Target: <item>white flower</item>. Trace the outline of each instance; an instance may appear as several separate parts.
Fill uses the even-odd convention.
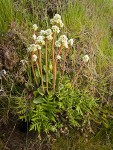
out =
[[[59,55],[58,54],[56,58],[59,60],[61,59],[61,56]]]
[[[35,38],[37,38],[35,34],[33,34],[32,39],[35,40],[37,39]]]
[[[83,57],[83,60],[85,63],[89,61],[89,57],[90,56],[86,55]]]
[[[44,38],[43,37],[43,41],[45,37],[46,38],[49,40],[52,40],[53,39],[52,34],[52,30],[50,29],[46,29],[48,30],[43,31],[45,30],[41,30],[40,33]]]
[[[67,35],[62,35],[59,37],[59,41],[61,42],[61,46],[62,45],[66,48],[68,48],[68,41],[67,43],[68,39],[66,36]]]
[[[54,20],[55,19],[51,20],[51,24],[54,25],[56,25],[62,28],[64,25],[62,21],[63,20],[59,20],[61,19]]]
[[[62,46],[61,45],[61,42],[59,40],[55,42],[55,46],[58,47]]]
[[[60,32],[59,27],[58,27],[55,25],[53,26],[52,27],[53,32],[58,33]]]
[[[44,36],[38,36],[36,40],[37,45],[38,44],[45,45],[44,37],[45,38]]]
[[[65,47],[66,48],[68,48],[68,37],[67,39],[66,35],[61,35],[59,38],[59,40],[55,42],[55,46],[58,47],[62,46],[61,45]]]
[[[36,44],[31,44],[28,48],[27,50],[28,52],[35,51],[33,52],[37,51],[37,45]]]
[[[54,14],[56,15],[52,18],[56,20],[58,19],[61,19],[61,16],[58,14]]]
[[[35,63],[37,59],[37,55],[34,54],[32,57],[32,59]]]
[[[58,24],[62,21],[60,19],[56,19],[58,20],[53,20],[55,21],[53,22]]]
[[[39,34],[44,36],[46,32],[44,31],[46,30],[42,30],[39,32],[41,33]]]
[[[58,19],[58,20],[53,21],[58,24],[58,26],[62,28],[64,25],[62,21],[63,20]]]
[[[55,14],[55,17],[54,15],[53,19],[50,20],[50,22],[52,25],[56,25],[60,27],[63,27],[64,25],[61,19],[61,16],[59,14]]]
[[[68,38],[67,39],[66,35],[62,35],[59,37],[59,41],[63,42],[61,43],[67,42]]]
[[[33,26],[33,30],[36,31],[38,29],[37,24],[34,24]]]
[[[51,41],[53,39],[52,35],[48,35],[47,37],[46,35],[47,40]]]
[[[61,16],[59,14],[55,14],[55,17],[54,15],[53,19],[50,20],[51,24],[54,24],[58,21],[56,20],[61,20]]]
[[[30,52],[34,51],[32,52],[34,52],[38,50],[41,50],[41,46],[38,44],[32,44],[28,47],[27,51]]]
[[[69,41],[68,39],[68,43],[71,47],[72,46],[74,41],[72,40],[74,39],[70,39]]]
[[[45,29],[45,35],[47,36],[52,35],[52,30],[51,29],[47,29],[46,31]]]

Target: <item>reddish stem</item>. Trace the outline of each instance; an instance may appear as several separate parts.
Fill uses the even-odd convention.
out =
[[[46,52],[45,56],[46,54],[45,58],[46,70],[46,88],[48,93],[48,56],[47,43],[47,39],[45,39],[45,48]]]
[[[55,38],[55,33],[53,33],[52,46],[52,57],[53,71],[53,90],[55,93],[56,80],[56,67],[55,54],[54,48]]]
[[[42,53],[43,52],[39,51],[39,59],[40,69],[40,73],[42,85],[43,91],[44,91],[43,79],[42,68],[42,61],[41,63],[42,59]]]
[[[34,53],[32,51],[31,53],[31,65],[34,78],[37,86],[38,86],[38,82],[35,74],[34,66],[33,62],[32,57]]]

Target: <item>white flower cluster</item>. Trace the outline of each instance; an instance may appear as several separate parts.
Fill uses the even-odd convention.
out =
[[[27,51],[29,52],[33,52],[31,51],[36,52],[37,50],[41,50],[41,46],[38,44],[32,44],[28,47]]]
[[[87,55],[83,56],[83,62],[85,62],[85,63],[89,61],[89,57],[90,56]]]
[[[28,48],[28,52],[34,52],[34,53],[38,50],[41,50],[41,46],[45,45],[45,40],[48,39],[46,40],[51,41],[53,38],[53,33],[59,33],[60,31],[60,29],[59,28],[64,26],[63,21],[62,23],[61,16],[59,14],[55,14],[55,16],[50,21],[52,25],[52,28],[51,29],[43,30],[40,31],[40,35],[37,37],[34,31],[34,34],[32,36],[33,41],[34,39],[34,44],[31,44]],[[68,40],[67,36],[65,35],[61,35],[57,41],[55,42],[55,46],[57,47],[61,47],[61,46],[65,48],[69,48],[68,47],[73,45],[73,39]],[[33,25],[33,29],[35,32],[38,28],[36,24]],[[32,56],[33,61],[36,61],[37,57],[38,56],[34,54],[33,57]],[[61,59],[61,56],[59,55],[57,55],[57,59]]]
[[[33,26],[33,30],[36,31],[38,29],[37,24],[34,24]]]
[[[59,33],[60,31],[59,27],[55,25],[51,27],[53,28],[52,29],[54,33]]]
[[[49,41],[51,41],[53,39],[52,34],[52,30],[50,29],[46,29],[48,30],[42,30],[40,31],[40,35],[44,37]]]
[[[61,35],[59,38],[59,42],[61,42],[61,45],[65,47],[66,48],[68,48],[68,39],[66,35]]]
[[[64,25],[61,19],[61,16],[59,14],[55,14],[55,17],[54,15],[53,19],[50,20],[50,21],[52,25],[56,25],[62,28]]]
[[[59,40],[55,42],[55,46],[59,48],[60,46],[61,48],[61,42]]]
[[[56,48],[57,47],[61,47],[61,45],[66,48],[68,48],[68,46],[72,46],[73,44],[73,39],[67,40],[69,39],[65,36],[67,35],[61,35],[57,41],[55,43]]]
[[[35,51],[33,52],[37,51],[37,45],[36,44],[32,44],[28,47],[27,51],[30,52]]]
[[[44,36],[38,36],[36,39],[36,43],[40,45],[45,45]]]
[[[55,42],[56,47],[60,47],[61,45],[65,47],[66,48],[68,48],[68,41],[67,43],[68,37],[67,39],[66,35],[61,35],[58,40],[58,41]]]

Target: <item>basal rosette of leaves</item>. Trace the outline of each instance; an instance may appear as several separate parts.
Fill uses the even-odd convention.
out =
[[[37,132],[39,133],[44,132],[49,133],[50,131],[55,132],[59,132],[62,128],[67,127],[81,127],[85,123],[87,124],[92,121],[99,121],[96,110],[98,109],[97,100],[90,96],[84,91],[84,93],[79,90],[77,90],[73,89],[72,85],[67,76],[59,85],[59,87],[56,93],[54,93],[51,91],[48,92],[48,95],[44,95],[42,90],[39,89],[33,93],[34,95],[33,99],[30,101],[24,100],[22,99],[18,100],[18,109],[20,109],[19,113],[20,119],[24,120],[28,120],[31,122],[30,129],[31,130],[39,131]]]

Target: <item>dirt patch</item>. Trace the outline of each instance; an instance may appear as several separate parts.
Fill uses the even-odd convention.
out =
[[[37,134],[34,132],[27,132],[21,131],[21,130],[18,123],[14,124],[15,123],[10,123],[7,125],[2,124],[0,127],[0,149],[3,150],[49,150],[51,149],[51,145],[47,140],[45,137],[44,139],[40,141]]]

